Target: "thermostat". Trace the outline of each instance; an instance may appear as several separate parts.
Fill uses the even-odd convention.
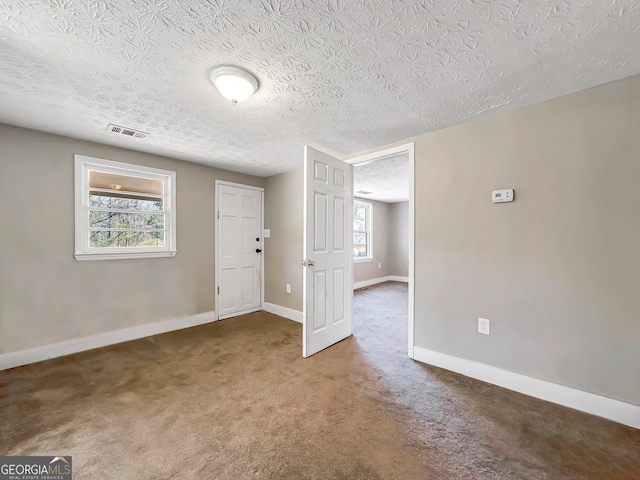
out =
[[[492,199],[493,203],[512,202],[514,199],[514,189],[502,189],[500,190],[494,190],[492,193]]]

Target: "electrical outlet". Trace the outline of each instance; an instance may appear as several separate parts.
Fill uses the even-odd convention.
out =
[[[289,295],[291,292],[291,286],[290,284],[286,284],[286,291]]]
[[[488,335],[490,335],[490,320],[488,319],[482,318],[478,318],[478,333]]]

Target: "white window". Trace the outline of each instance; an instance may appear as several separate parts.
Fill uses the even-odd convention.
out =
[[[75,259],[80,260],[98,260],[174,256],[176,252],[175,172],[82,156],[75,154]]]
[[[353,252],[354,260],[370,260],[373,258],[372,249],[372,210],[373,206],[371,203],[354,200],[353,222],[354,240]]]

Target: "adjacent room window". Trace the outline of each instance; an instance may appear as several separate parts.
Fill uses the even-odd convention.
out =
[[[76,241],[75,254],[76,260],[95,260],[174,256],[176,252],[175,184],[176,178],[175,172],[82,156],[75,154],[75,206],[76,210],[75,233]]]
[[[354,245],[353,249],[354,260],[370,260],[373,258],[372,251],[372,210],[373,207],[371,203],[354,200],[353,228],[354,234]]]

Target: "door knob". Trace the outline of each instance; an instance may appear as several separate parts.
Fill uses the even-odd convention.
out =
[[[313,260],[309,260],[305,263],[307,263],[307,266],[311,267],[315,266],[315,262]]]
[[[256,249],[256,251],[255,249],[256,253],[260,253],[263,251],[260,249]]]

